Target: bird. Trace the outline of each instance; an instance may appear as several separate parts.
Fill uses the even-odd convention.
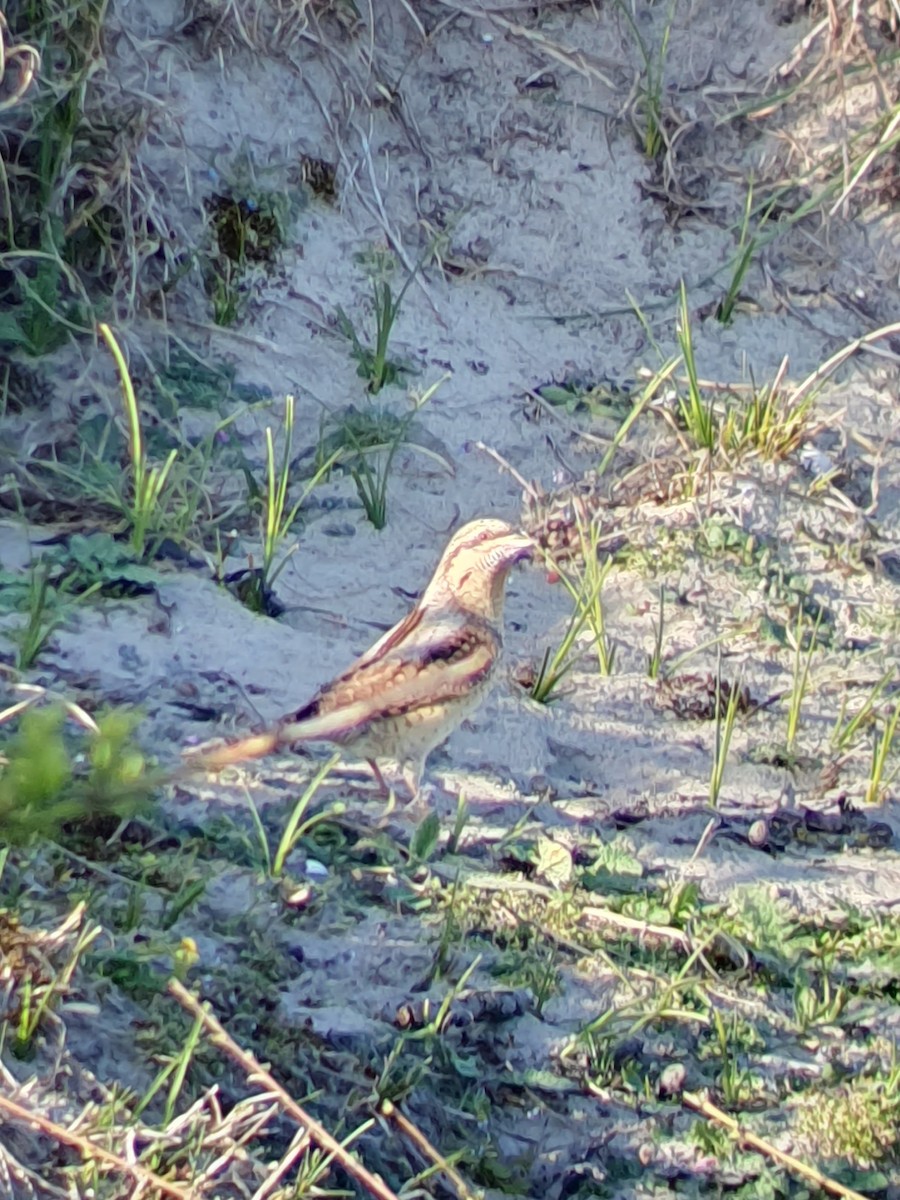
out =
[[[411,611],[335,679],[321,687],[311,700],[263,732],[195,754],[196,765],[209,770],[264,756],[282,748],[309,742],[329,742],[368,762],[384,795],[390,792],[377,760],[387,759],[400,765],[402,777],[414,800],[418,797],[427,756],[483,701],[501,653],[505,587],[511,567],[533,554],[534,540],[499,518],[480,518],[465,524],[451,537],[424,592]]]

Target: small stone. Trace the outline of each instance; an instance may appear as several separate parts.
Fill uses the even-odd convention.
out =
[[[672,1096],[680,1094],[684,1087],[686,1079],[686,1069],[684,1065],[676,1062],[670,1064],[664,1069],[659,1078],[657,1091],[660,1097]]]

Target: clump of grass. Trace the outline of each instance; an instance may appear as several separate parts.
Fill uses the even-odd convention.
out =
[[[881,731],[876,726],[873,732],[872,760],[866,785],[865,802],[871,805],[877,805],[883,800],[886,790],[897,774],[900,767],[896,766],[888,770],[888,758],[892,751],[900,718],[900,703],[897,703],[891,713],[883,719]]]
[[[329,774],[339,760],[341,754],[337,751],[321,766],[294,805],[274,853],[270,847],[269,839],[249,792],[247,796],[265,871],[271,879],[278,879],[283,876],[287,859],[298,842],[320,824],[326,822],[343,813],[344,805],[340,802],[330,808],[312,816],[306,816],[310,805]]]
[[[120,379],[128,433],[128,450],[130,465],[130,490],[118,495],[131,532],[131,544],[138,558],[144,558],[148,549],[148,538],[152,530],[157,532],[163,523],[164,506],[163,499],[170,473],[178,455],[177,449],[172,449],[162,465],[158,466],[149,463],[145,450],[140,410],[127,364],[113,332],[107,324],[100,324],[99,330],[115,360]]]
[[[10,637],[16,645],[16,668],[20,671],[29,670],[46,647],[51,636],[64,620],[74,606],[74,601],[50,583],[50,565],[44,562],[32,564],[24,591],[24,605],[26,617],[25,624],[10,631]],[[97,580],[90,583],[79,592],[79,598],[84,599],[98,591],[103,581]],[[23,589],[15,587],[15,582],[9,591],[14,601]]]
[[[288,492],[291,476],[294,437],[295,399],[289,394],[285,399],[282,455],[277,461],[272,427],[266,427],[266,479],[264,492],[261,498],[261,517],[262,563],[255,569],[251,558],[249,570],[240,573],[239,595],[244,603],[254,612],[270,612],[273,585],[298,547],[296,542],[282,554],[282,547],[294,524],[301,508],[319,482],[325,478],[340,456],[338,449],[318,464],[312,477],[306,481],[293,505],[288,505]]]
[[[374,344],[366,345],[357,333],[355,326],[341,306],[335,310],[339,330],[350,341],[352,357],[357,361],[357,375],[367,381],[368,391],[375,395],[386,385],[397,381],[402,373],[410,371],[408,364],[387,357],[390,337],[404,298],[417,273],[419,263],[408,274],[396,295],[391,288],[391,279],[396,269],[395,257],[385,248],[376,248],[372,253],[355,256],[369,277],[375,325]]]
[[[856,741],[862,733],[875,719],[878,704],[886,688],[894,676],[894,670],[887,670],[869,691],[858,710],[851,715],[847,716],[847,697],[845,693],[842,699],[840,711],[835,721],[830,740],[832,749],[839,753],[844,751]]]
[[[819,607],[815,621],[809,633],[804,647],[806,619],[803,604],[798,606],[796,625],[794,633],[794,646],[792,679],[785,746],[788,752],[792,752],[799,730],[803,700],[807,689],[813,654],[818,646],[818,634],[824,613],[823,607]]]
[[[625,0],[617,0],[617,7],[627,22],[642,61],[643,71],[635,86],[629,112],[630,118],[641,149],[646,157],[653,161],[660,159],[667,147],[666,126],[667,122],[663,102],[666,62],[675,8],[675,0],[670,1],[662,34],[655,48],[650,47],[641,32],[631,7]]]
[[[157,272],[161,258],[167,270],[177,250],[158,232],[170,225],[159,213],[159,201],[134,153],[149,124],[141,99],[124,95],[104,71],[103,29],[109,0],[85,0],[74,7],[63,0],[49,0],[45,3],[8,6],[0,27],[0,81],[4,97],[0,110],[0,135],[4,150],[0,173],[4,216],[0,228],[0,349],[36,357],[48,354],[71,337],[92,333],[94,304],[115,295],[117,312],[130,314],[135,310],[139,279],[148,260]],[[13,398],[24,403],[34,398],[23,395]]]
[[[729,405],[721,430],[721,446],[731,455],[741,456],[748,453],[754,453],[765,459],[773,461],[782,460],[800,447],[809,435],[810,418],[816,394],[811,390],[789,389],[784,383],[788,368],[788,358],[784,357],[772,382],[761,386],[752,385],[748,400],[735,398]]]
[[[602,600],[602,590],[613,564],[611,557],[602,563],[598,552],[599,528],[596,522],[588,522],[582,513],[578,520],[581,558],[581,569],[573,574],[551,560],[549,564],[572,598],[573,608],[562,637],[555,648],[547,647],[529,688],[530,697],[539,703],[548,704],[558,695],[561,683],[582,655],[577,646],[579,637],[586,628],[590,629],[592,646],[596,654],[599,671],[604,675],[611,675],[616,651],[607,631]]]
[[[33,1057],[36,1036],[46,1015],[57,1007],[67,996],[75,973],[85,953],[102,932],[99,924],[85,922],[86,905],[82,902],[76,905],[56,929],[49,931],[23,928],[9,912],[0,913],[0,956],[11,968],[6,979],[15,984],[7,991],[5,1009],[0,1027],[0,1046],[8,1043],[15,1058],[27,1061]]]
[[[361,411],[352,406],[336,414],[321,430],[316,456],[316,471],[333,464],[346,469],[352,478],[367,518],[376,529],[381,530],[386,526],[388,489],[396,456],[401,447],[408,447],[431,458],[450,472],[452,467],[440,454],[411,438],[410,434],[417,414],[451,375],[445,374],[422,392],[410,392],[412,410],[400,415],[373,404]]]
[[[715,693],[715,735],[713,761],[711,768],[709,788],[709,803],[713,809],[717,808],[725,773],[727,758],[730,746],[743,691],[740,680],[727,691],[727,701],[723,707],[723,699],[726,690],[723,686],[721,670],[721,649],[719,649]]]

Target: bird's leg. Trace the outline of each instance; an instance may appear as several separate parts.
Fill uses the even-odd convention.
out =
[[[402,777],[410,793],[411,803],[416,804],[420,798],[422,777],[424,769],[424,759],[419,758],[406,762],[402,770]]]
[[[383,795],[387,798],[390,794],[390,789],[376,761],[368,757],[367,761],[371,768]]]

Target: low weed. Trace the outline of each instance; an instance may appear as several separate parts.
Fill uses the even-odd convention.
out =
[[[148,805],[160,777],[151,769],[132,739],[139,717],[125,710],[112,710],[98,718],[95,732],[89,734],[87,746],[74,751],[64,734],[65,707],[58,705],[43,708],[32,705],[22,714],[18,730],[4,747],[6,762],[0,781],[0,843],[23,844],[38,838],[57,838],[64,826],[101,816],[130,817]]]
[[[812,1142],[816,1155],[860,1168],[867,1168],[896,1159],[900,1141],[900,1071],[894,1063],[888,1071],[852,1080],[834,1089],[813,1089],[797,1101],[798,1129]]]

